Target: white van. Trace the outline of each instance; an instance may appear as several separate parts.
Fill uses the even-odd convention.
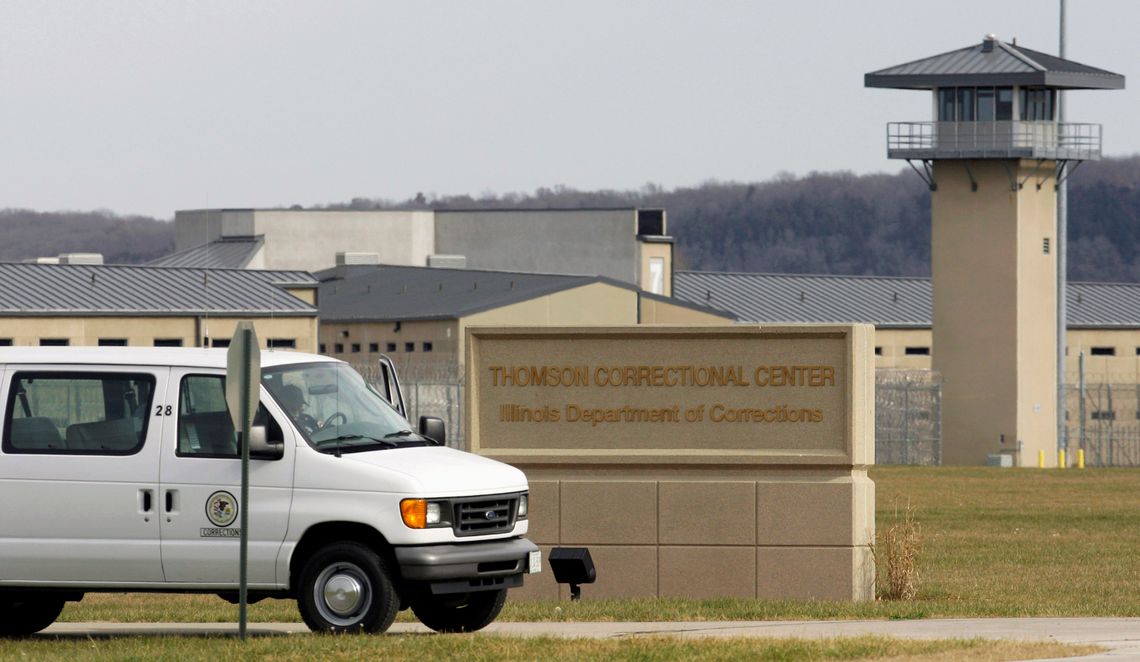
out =
[[[4,402],[0,467],[0,619],[0,634],[29,634],[51,625],[67,602],[97,591],[211,592],[236,602],[238,586],[240,455],[224,394],[226,350],[138,348],[0,348],[0,401]],[[305,623],[316,632],[383,632],[399,610],[409,607],[424,624],[438,631],[472,631],[486,626],[499,614],[508,588],[521,585],[524,574],[540,570],[538,548],[522,536],[527,532],[528,486],[524,474],[511,466],[442,446],[443,421],[423,418],[419,433],[347,364],[327,357],[286,351],[262,352],[261,402],[251,436],[248,572],[249,601],[270,597],[295,597]]]

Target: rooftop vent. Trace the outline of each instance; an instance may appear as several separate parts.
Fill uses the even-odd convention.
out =
[[[982,52],[992,52],[998,39],[997,35],[993,33],[988,33],[984,38],[982,45]]]
[[[100,265],[104,264],[104,256],[100,253],[65,253],[58,256],[59,264],[82,265]]]
[[[370,252],[336,252],[336,266],[380,265],[380,258],[378,253]]]
[[[465,255],[432,254],[427,256],[427,266],[434,268],[442,268],[463,269],[467,268],[467,259]]]

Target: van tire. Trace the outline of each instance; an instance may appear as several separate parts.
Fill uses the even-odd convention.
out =
[[[65,603],[63,599],[47,596],[33,595],[16,599],[0,598],[0,636],[24,636],[38,632],[53,624],[62,611]]]
[[[495,620],[506,602],[507,589],[468,593],[465,598],[457,600],[452,596],[437,596],[414,602],[411,607],[414,614],[427,627],[438,632],[474,632],[484,628]]]
[[[362,544],[354,542],[337,542],[322,547],[306,562],[301,573],[297,598],[299,611],[306,625],[314,632],[343,633],[382,633],[390,627],[399,609],[399,598],[395,591],[384,561],[375,551]]]

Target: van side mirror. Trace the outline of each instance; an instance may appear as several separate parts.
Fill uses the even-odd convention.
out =
[[[284,454],[284,442],[271,442],[267,441],[266,426],[259,425],[250,428],[249,450],[251,459],[278,460],[282,458]]]
[[[446,445],[446,427],[444,421],[440,418],[425,416],[419,417],[419,433],[423,436],[435,441],[440,445]]]

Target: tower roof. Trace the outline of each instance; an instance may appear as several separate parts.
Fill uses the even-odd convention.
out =
[[[908,89],[929,89],[937,87],[1007,85],[1040,86],[1063,89],[1124,89],[1125,76],[1013,44],[1002,42],[992,35],[988,35],[981,43],[941,54],[890,67],[865,74],[865,87]]]

